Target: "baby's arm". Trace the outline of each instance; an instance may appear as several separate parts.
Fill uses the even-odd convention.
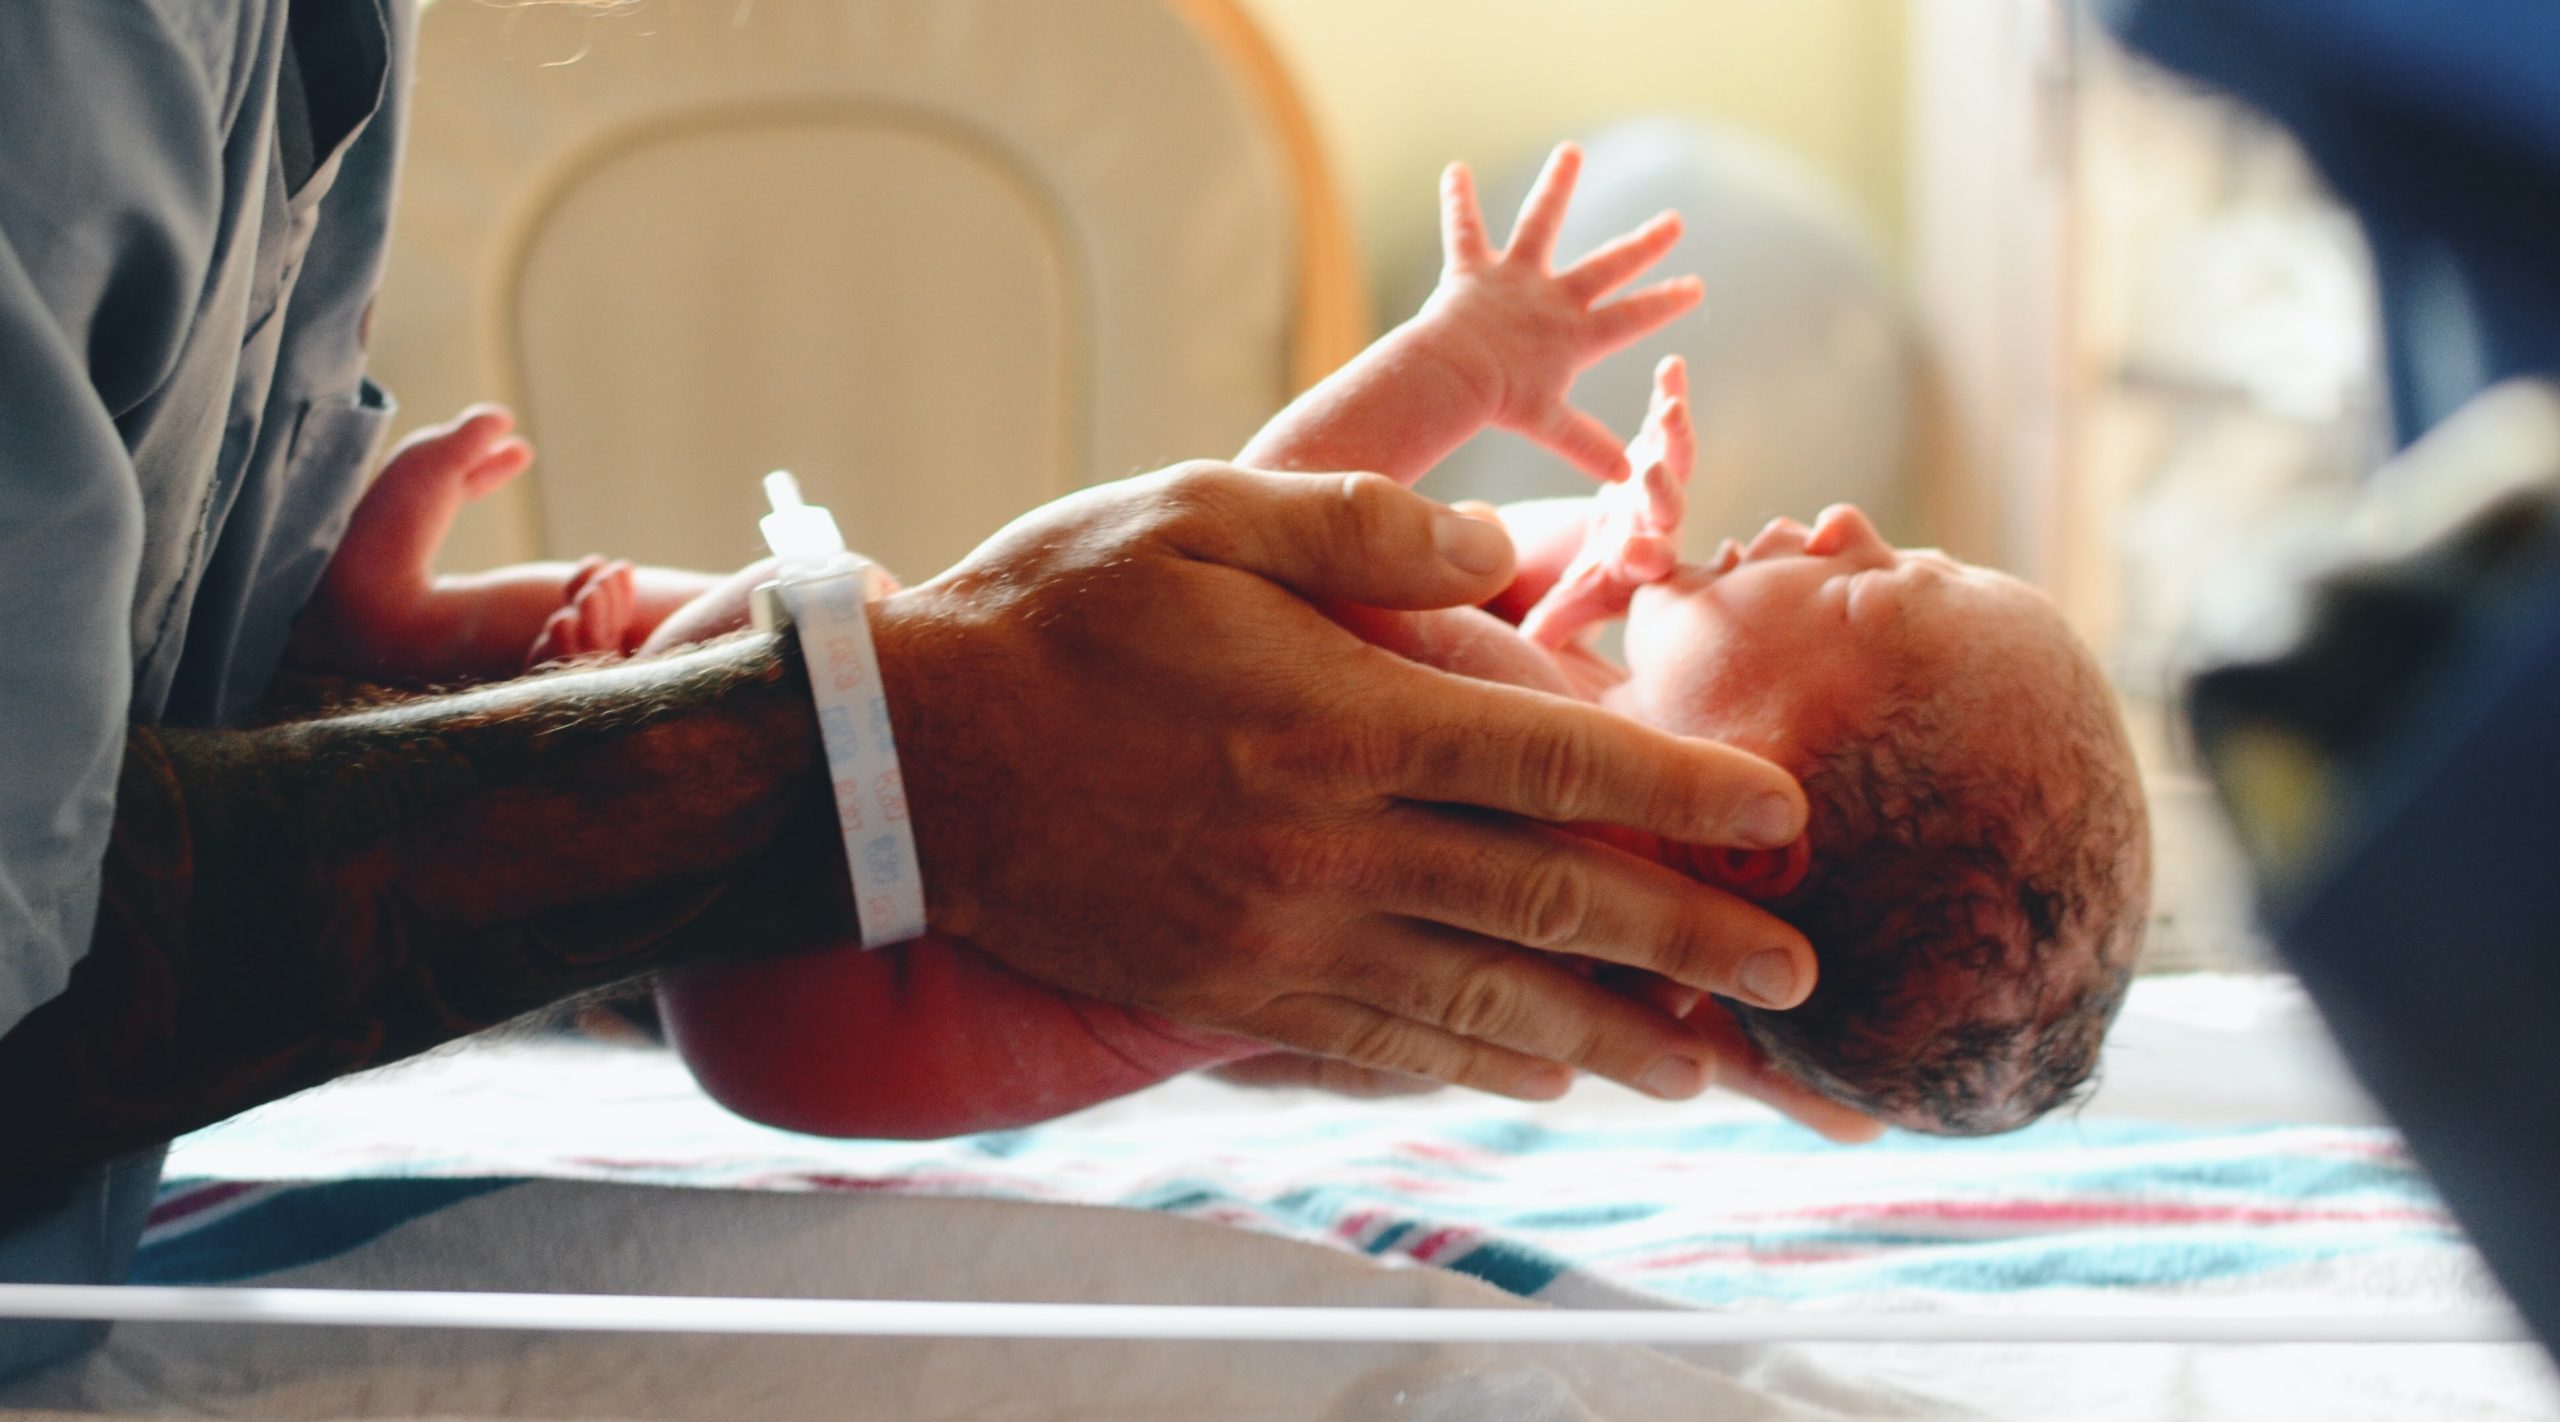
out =
[[[1608,244],[1560,274],[1548,270],[1554,244],[1581,164],[1577,148],[1558,147],[1525,202],[1508,247],[1497,254],[1490,245],[1467,168],[1452,164],[1442,188],[1444,265],[1440,283],[1421,311],[1292,403],[1244,447],[1238,463],[1277,470],[1372,470],[1408,485],[1488,423],[1537,440],[1601,481],[1619,481],[1628,471],[1616,435],[1567,401],[1569,389],[1581,370],[1696,306],[1702,292],[1696,278],[1676,278],[1603,304],[1607,297],[1653,265],[1679,239],[1680,221],[1669,212]]]

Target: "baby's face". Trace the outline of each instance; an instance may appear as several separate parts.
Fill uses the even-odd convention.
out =
[[[1814,810],[1809,869],[1771,902],[1814,941],[1824,985],[1793,1013],[1736,1009],[1747,1031],[1792,1073],[1834,1098],[1912,1128],[1970,1134],[2022,1125],[2086,1075],[2139,938],[2148,860],[2135,770],[2102,675],[2048,598],[2017,580],[1925,550],[1895,550],[1854,507],[1834,506],[1808,528],[1788,520],[1636,594],[1627,625],[1628,680],[1611,703],[1661,728],[1740,743],[1804,777]]]
[[[1628,613],[1626,656],[1640,716],[1666,728],[1727,739],[1786,760],[1787,752],[1823,746],[1867,721],[1898,679],[2038,674],[2039,651],[2070,648],[2070,635],[2049,598],[2016,579],[1927,550],[1896,549],[1853,505],[1833,505],[1809,527],[1782,517],[1743,546],[1728,541],[1712,563],[1682,565],[1670,578],[1637,591]]]

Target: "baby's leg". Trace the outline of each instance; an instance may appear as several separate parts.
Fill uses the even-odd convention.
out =
[[[366,491],[315,593],[296,624],[290,651],[295,663],[307,669],[401,682],[465,682],[498,679],[521,673],[547,618],[565,603],[569,569],[562,565],[557,576],[530,567],[470,580],[437,579],[432,563],[462,505],[498,488],[529,465],[533,453],[502,408],[478,405],[444,425],[418,432],[393,452]]]
[[[1686,487],[1696,452],[1686,393],[1685,367],[1678,357],[1668,357],[1658,366],[1653,398],[1644,427],[1627,451],[1634,475],[1595,493],[1582,547],[1558,579],[1522,619],[1520,632],[1536,645],[1551,649],[1564,647],[1593,625],[1624,614],[1634,589],[1667,576],[1678,563],[1679,534],[1686,506]]]
[[[398,614],[414,604],[431,584],[431,564],[463,504],[492,492],[530,466],[531,446],[513,433],[513,415],[496,406],[473,406],[448,423],[417,432],[391,454],[361,500],[322,583],[321,592],[347,616],[362,618]]]

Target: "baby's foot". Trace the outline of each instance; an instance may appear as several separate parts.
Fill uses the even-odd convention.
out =
[[[450,422],[415,433],[391,454],[368,488],[294,633],[293,654],[298,665],[365,675],[392,674],[412,663],[431,663],[454,629],[440,625],[430,602],[433,560],[463,503],[485,496],[524,470],[532,459],[531,447],[513,433],[513,416],[498,406],[473,406]]]
[[[368,600],[376,589],[396,581],[424,588],[434,559],[463,504],[482,497],[522,472],[532,460],[531,445],[513,433],[514,417],[501,407],[472,406],[450,422],[418,432],[392,453],[360,502],[329,571],[325,591],[357,603]]]
[[[1686,399],[1685,364],[1676,356],[1666,358],[1657,369],[1653,397],[1643,428],[1627,450],[1632,477],[1594,493],[1583,546],[1552,588],[1521,620],[1522,635],[1549,650],[1565,646],[1593,625],[1624,614],[1635,589],[1668,576],[1678,564],[1679,536],[1686,505],[1686,488],[1695,456],[1695,438]]]
[[[627,562],[591,555],[580,562],[562,590],[562,605],[546,619],[526,658],[527,670],[555,662],[603,653],[621,654],[631,649],[634,628],[635,568]]]

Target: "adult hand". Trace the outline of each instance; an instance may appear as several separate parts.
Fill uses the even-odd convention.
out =
[[[1738,750],[1654,731],[1595,707],[1436,671],[1367,644],[1324,617],[1310,599],[1410,610],[1474,604],[1510,581],[1512,552],[1499,527],[1454,513],[1374,475],[1272,475],[1204,463],[1095,488],[1028,514],[942,577],[883,601],[873,621],[927,884],[930,920],[1035,980],[1174,1019],[1360,1064],[1530,1098],[1561,1093],[1578,1067],[1674,1098],[1703,1089],[1713,1048],[1659,1009],[1628,999],[1515,945],[1646,969],[1694,988],[1786,1008],[1811,990],[1815,960],[1800,934],[1744,900],[1553,824],[1607,822],[1701,844],[1765,847],[1791,842],[1804,825],[1802,792],[1780,769]]]

